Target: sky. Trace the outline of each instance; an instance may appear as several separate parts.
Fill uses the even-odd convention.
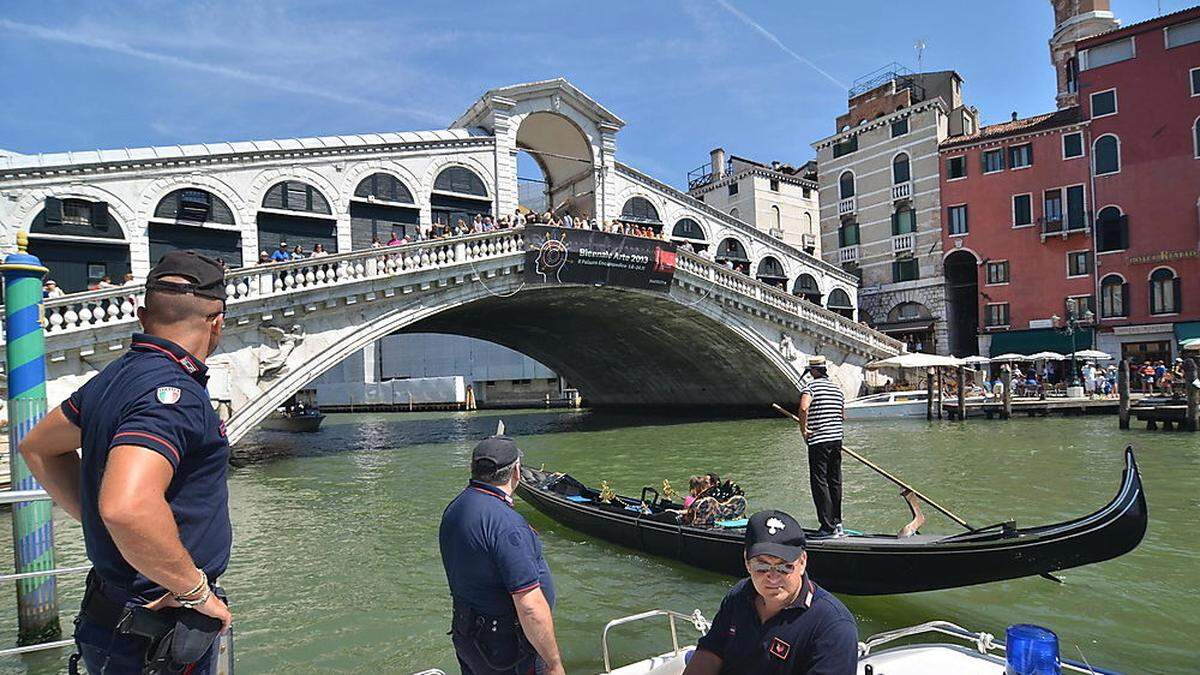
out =
[[[924,0],[756,1],[746,0],[609,0],[605,3],[533,0],[517,2],[325,2],[314,0],[222,0],[0,1],[0,148],[23,153],[445,128],[488,88],[563,76],[628,123],[617,138],[617,158],[675,186],[685,185],[687,171],[706,163],[714,146],[751,159],[799,164],[815,156],[810,143],[834,133],[834,118],[846,110],[846,91],[855,79],[893,61],[917,70],[916,42],[924,41],[923,70],[957,70],[965,79],[964,99],[979,108],[986,123],[1053,110],[1055,86],[1047,44],[1053,26],[1048,0]],[[1197,0],[1112,0],[1113,12],[1126,24],[1185,8]]]

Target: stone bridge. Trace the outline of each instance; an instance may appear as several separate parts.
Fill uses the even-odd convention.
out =
[[[220,350],[210,358],[210,392],[228,418],[229,436],[235,442],[316,376],[384,336],[399,331],[452,333],[485,339],[525,353],[565,376],[593,406],[637,405],[759,409],[773,402],[794,402],[806,354],[824,354],[833,364],[833,376],[848,393],[857,392],[866,361],[900,353],[902,344],[836,313],[682,250],[669,293],[603,286],[530,284],[525,280],[525,235],[521,228],[235,270],[229,276],[225,335]],[[128,348],[144,288],[133,285],[58,298],[45,302],[48,396],[53,406]]]

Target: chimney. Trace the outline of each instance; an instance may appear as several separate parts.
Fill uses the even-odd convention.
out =
[[[1011,120],[1015,122],[1016,121],[1018,120],[1018,115],[1017,111],[1013,111],[1011,114]]]
[[[726,160],[725,157],[725,152],[723,148],[718,147],[710,151],[712,180],[719,180],[724,177]]]

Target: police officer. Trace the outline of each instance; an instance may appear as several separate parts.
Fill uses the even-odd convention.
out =
[[[683,675],[790,674],[853,675],[857,666],[857,627],[853,616],[837,598],[815,584],[806,573],[807,558],[804,531],[796,520],[782,511],[769,510],[754,514],[747,524],[744,555],[750,577],[737,583],[724,598],[707,634],[699,640],[696,651]]]
[[[496,435],[478,443],[472,454],[470,483],[445,509],[439,531],[440,550],[453,601],[452,639],[463,675],[565,673],[555,636],[551,611],[555,600],[554,584],[537,534],[513,508],[512,494],[520,479],[521,453],[511,438]]]
[[[144,306],[137,310],[144,332],[133,335],[130,349],[51,412],[30,431],[20,448],[31,470],[57,504],[82,523],[87,554],[93,565],[75,631],[77,653],[72,659],[72,673],[81,657],[88,673],[142,673],[145,659],[163,655],[172,645],[161,639],[164,628],[176,627],[167,615],[201,630],[198,635],[179,628],[173,649],[183,649],[186,635],[193,639],[194,674],[210,673],[215,653],[211,640],[232,618],[215,585],[229,561],[232,537],[226,480],[229,446],[206,389],[206,358],[215,351],[223,328],[225,289],[223,273],[216,261],[191,251],[167,253],[148,276]]]

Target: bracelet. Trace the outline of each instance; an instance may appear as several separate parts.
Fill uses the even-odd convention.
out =
[[[208,588],[208,581],[206,573],[202,569],[196,568],[200,575],[200,579],[192,589],[184,593],[174,595],[175,600],[182,602],[186,599],[190,598],[199,594],[204,590]]]
[[[190,600],[176,598],[177,600],[182,607],[188,609],[193,609],[198,606],[204,605],[208,601],[212,594],[211,587],[206,585],[203,590],[203,592],[198,598]]]

